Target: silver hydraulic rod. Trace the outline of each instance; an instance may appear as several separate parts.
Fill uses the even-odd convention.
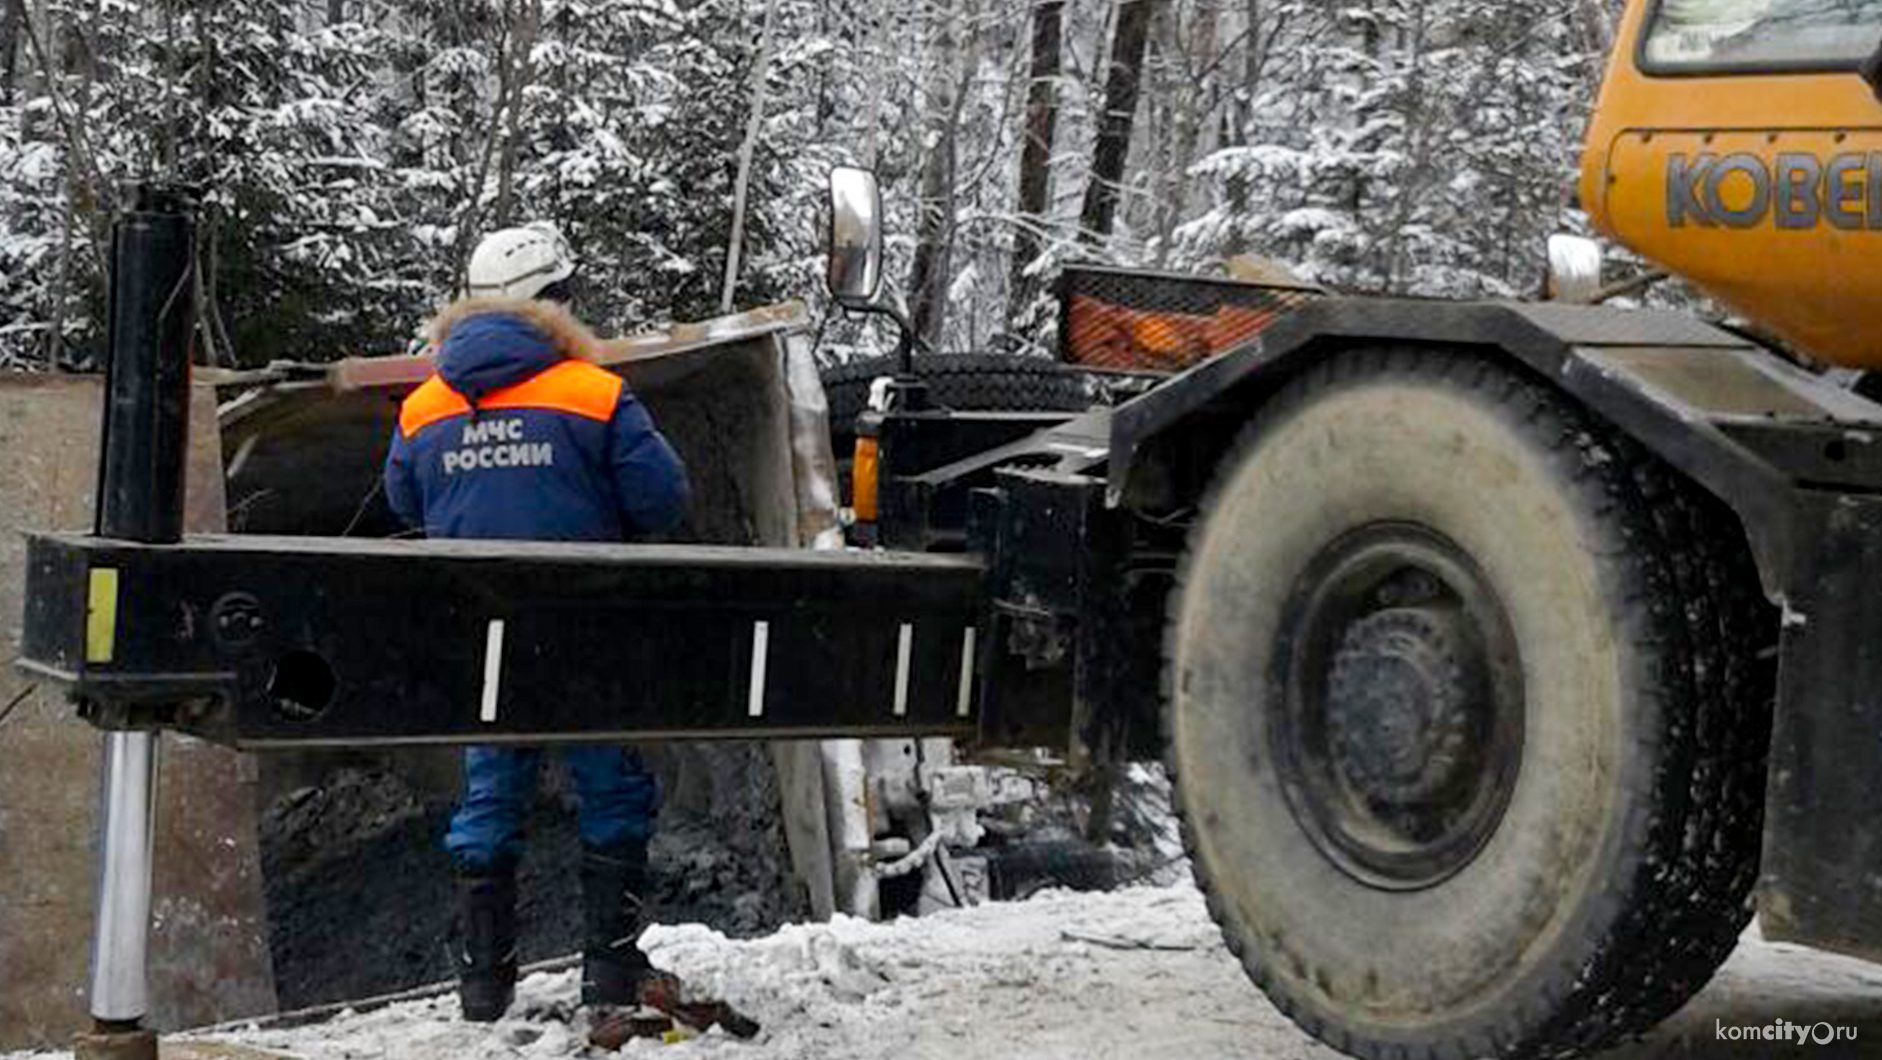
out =
[[[150,993],[147,979],[158,755],[158,735],[144,732],[112,732],[104,736],[96,915],[91,964],[90,1004],[92,1017],[103,1024],[135,1024],[150,1012]]]
[[[195,226],[192,197],[182,189],[148,185],[137,188],[132,208],[113,228],[109,352],[94,530],[101,536],[157,544],[180,541],[184,514],[191,344],[195,328],[194,264]],[[148,973],[158,736],[147,732],[114,732],[105,737],[102,764],[97,883],[90,994],[93,1032],[75,1041],[75,1060],[158,1060],[157,1037],[143,1024],[151,1009]],[[118,639],[114,627],[86,643],[87,658],[106,665],[116,662]]]

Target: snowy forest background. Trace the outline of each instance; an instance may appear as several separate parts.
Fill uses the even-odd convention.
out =
[[[908,292],[918,325],[936,350],[1015,349],[1050,343],[1049,280],[1073,258],[1220,274],[1227,257],[1258,252],[1338,290],[1517,297],[1538,291],[1546,235],[1582,227],[1569,198],[1585,116],[1598,83],[1618,0],[282,0],[0,0],[0,367],[93,367],[101,352],[107,229],[126,185],[158,177],[205,188],[205,360],[226,366],[402,351],[417,323],[447,295],[479,232],[537,217],[560,223],[585,261],[582,311],[605,335],[720,311],[741,148],[755,132],[736,307],[802,297],[820,314],[825,174],[837,162],[875,167],[889,208],[893,281]]]

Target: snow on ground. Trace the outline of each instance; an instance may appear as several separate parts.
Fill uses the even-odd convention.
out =
[[[792,925],[767,938],[735,942],[699,925],[652,927],[642,941],[655,963],[734,1003],[765,1026],[758,1040],[743,1043],[717,1032],[680,1044],[633,1042],[620,1055],[685,1060],[912,1060],[1013,1057],[1035,1060],[1136,1060],[1147,1057],[1192,1060],[1336,1060],[1336,1054],[1302,1036],[1252,988],[1221,942],[1193,885],[1136,888],[1109,894],[1046,893],[1024,903],[996,904],[882,925],[844,918],[830,924]],[[221,1032],[215,1039],[317,1060],[480,1060],[606,1056],[585,1045],[586,1024],[575,1011],[576,972],[529,976],[508,1018],[489,1027],[461,1023],[452,997],[406,1003],[302,1028]],[[1857,962],[1764,942],[1751,935],[1718,980],[1676,1023],[1710,1039],[1715,1017],[1748,1024],[1768,1018],[1830,1018],[1826,1005],[1862,1020],[1873,1037],[1873,1013],[1882,1013],[1882,970]],[[1669,1033],[1652,1057],[1752,1056],[1738,1052],[1714,1054],[1706,1044],[1678,1046]],[[17,1054],[0,1060],[55,1060],[60,1054]],[[1817,1050],[1812,1057],[1841,1060],[1834,1050]]]
[[[680,974],[696,987],[725,997],[767,1025],[770,1034],[762,1053],[726,1039],[701,1039],[684,1053],[661,1051],[663,1057],[947,1058],[1008,1056],[1071,1060],[1181,1056],[1193,1060],[1247,1056],[1252,1041],[1287,1043],[1260,1054],[1277,1060],[1335,1056],[1304,1041],[1262,1000],[1226,951],[1193,886],[1092,895],[1051,893],[1025,903],[996,905],[880,926],[850,919],[830,925],[792,926],[767,939],[736,945],[697,925],[656,929],[645,944],[655,962]]]
[[[1180,1055],[1193,1060],[1246,1056],[1249,1041],[1279,1036],[1292,1042],[1285,1051],[1263,1053],[1277,1060],[1333,1057],[1301,1039],[1262,1001],[1227,953],[1193,886],[1091,895],[1051,892],[1024,903],[997,904],[883,925],[844,917],[830,924],[792,925],[766,938],[736,943],[700,925],[651,927],[641,943],[656,964],[681,975],[696,989],[728,1000],[764,1025],[756,1042],[740,1042],[718,1032],[680,1045],[633,1042],[620,1055],[751,1060],[867,1060],[1018,1056],[1072,1060]],[[387,1056],[430,1060],[568,1056],[581,1050],[586,1026],[559,1022],[577,994],[576,972],[533,976],[523,984],[510,1019],[487,1029],[456,1023],[454,999],[415,1003],[300,1030],[223,1035],[229,1039],[324,1060]]]
[[[758,1040],[743,1043],[717,1031],[686,1043],[632,1042],[619,1055],[686,1060],[928,1060],[1013,1056],[1047,1060],[1139,1060],[1145,1056],[1208,1060],[1258,1056],[1265,1060],[1333,1060],[1335,1054],[1307,1042],[1261,999],[1227,952],[1194,887],[1188,885],[1097,894],[1048,892],[1022,903],[1003,903],[880,924],[843,917],[829,924],[793,925],[762,939],[735,942],[699,925],[650,927],[641,943],[656,964],[683,976],[695,989],[722,996],[764,1025]],[[224,1032],[216,1040],[283,1052],[314,1060],[475,1060],[610,1055],[585,1045],[586,1022],[570,1018],[578,990],[576,971],[527,977],[507,1019],[485,1027],[459,1022],[455,997],[411,1002],[297,1029]]]

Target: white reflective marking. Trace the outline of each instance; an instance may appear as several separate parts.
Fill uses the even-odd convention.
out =
[[[972,696],[977,628],[970,626],[964,630],[961,658],[961,671],[957,699],[957,715],[963,719],[970,715]]]
[[[914,626],[908,622],[900,625],[897,655],[897,664],[893,712],[896,717],[906,716],[908,695],[910,662],[911,658]]]
[[[753,625],[752,642],[752,660],[748,696],[748,715],[753,718],[763,717],[767,676],[769,625],[768,621],[755,621]]]
[[[488,625],[480,719],[486,723],[494,723],[497,719],[497,708],[501,677],[501,668],[505,623],[500,619],[492,619]]]

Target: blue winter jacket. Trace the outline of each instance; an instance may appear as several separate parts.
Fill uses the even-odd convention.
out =
[[[655,533],[672,528],[685,514],[689,490],[681,461],[619,377],[578,357],[595,339],[559,306],[537,301],[468,300],[452,307],[432,326],[437,373],[404,401],[384,472],[385,492],[395,514],[435,538],[621,541],[629,533]]]

